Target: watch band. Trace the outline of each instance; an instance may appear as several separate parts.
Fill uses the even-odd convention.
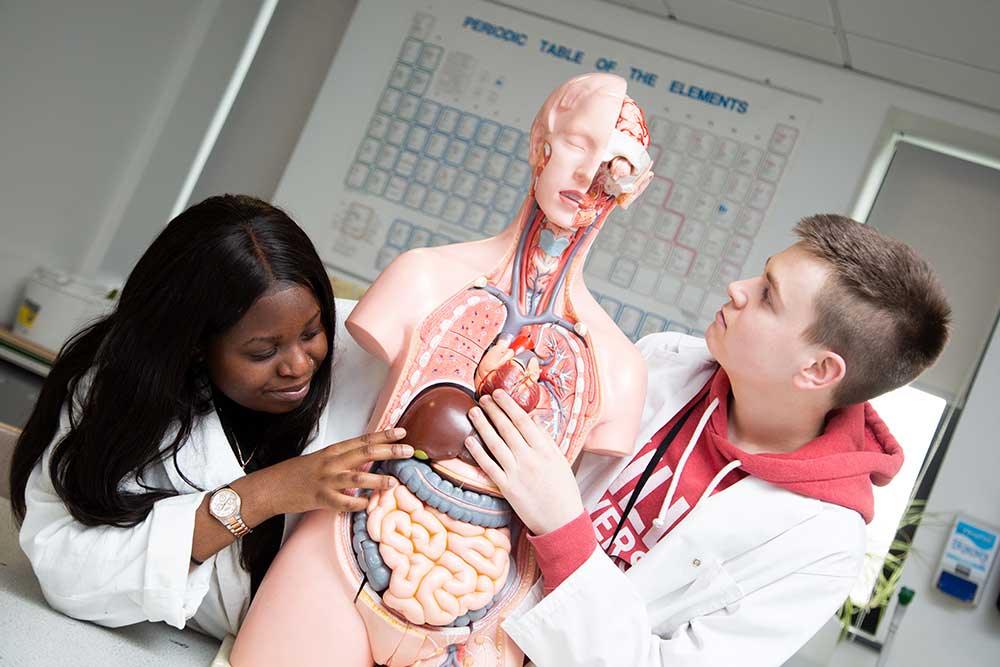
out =
[[[238,538],[243,536],[250,532],[251,529],[246,525],[240,516],[238,515],[233,517],[223,524],[232,534]]]

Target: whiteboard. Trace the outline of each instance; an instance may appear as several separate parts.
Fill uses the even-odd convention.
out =
[[[572,76],[589,71],[611,71],[629,80],[629,93],[647,113],[656,178],[635,205],[612,213],[591,250],[585,269],[587,286],[626,335],[634,339],[663,329],[700,335],[726,298],[726,284],[759,268],[745,266],[777,197],[815,103],[808,99],[566,24],[488,2],[413,2],[361,0],[274,198],[309,232],[332,276],[365,287],[400,253],[412,248],[473,240],[494,234],[511,222],[528,190],[527,133],[535,113],[551,89]]]

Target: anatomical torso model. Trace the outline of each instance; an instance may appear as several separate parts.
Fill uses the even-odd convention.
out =
[[[583,451],[620,456],[631,452],[644,399],[645,371],[640,355],[588,292],[581,272],[590,247],[615,204],[628,205],[651,180],[647,131],[641,110],[625,93],[625,80],[610,74],[589,74],[567,81],[548,97],[531,126],[530,159],[534,178],[531,191],[512,224],[500,234],[482,241],[409,251],[390,265],[356,306],[346,325],[360,345],[389,364],[390,371],[373,416],[372,431],[402,425],[415,458],[384,464],[380,470],[401,482],[391,489],[371,492],[367,511],[351,514],[316,511],[305,516],[275,560],[250,609],[230,658],[235,667],[278,664],[395,667],[520,666],[525,658],[500,627],[503,620],[534,584],[537,574],[530,543],[498,491],[464,448],[464,439],[474,431],[466,415],[479,396],[504,388],[550,435],[571,462]],[[349,377],[336,390],[350,392]]]

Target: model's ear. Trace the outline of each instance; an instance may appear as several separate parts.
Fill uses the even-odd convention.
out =
[[[808,365],[804,366],[796,376],[795,381],[796,387],[804,390],[831,389],[843,379],[846,373],[846,362],[840,355],[829,350],[818,350],[816,354],[808,360]]]

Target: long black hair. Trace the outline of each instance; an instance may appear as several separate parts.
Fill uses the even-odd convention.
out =
[[[175,217],[144,253],[129,276],[114,312],[74,335],[61,350],[16,447],[10,473],[11,501],[16,520],[23,521],[26,510],[25,489],[29,476],[57,434],[64,407],[71,402],[69,431],[54,444],[48,472],[59,496],[77,521],[87,525],[132,526],[144,520],[155,502],[177,492],[144,485],[143,470],[169,457],[177,467],[176,452],[185,444],[196,418],[212,409],[210,382],[197,354],[210,339],[235,325],[259,297],[279,282],[295,283],[310,289],[320,306],[322,323],[327,333],[328,354],[315,372],[307,398],[290,413],[275,416],[268,430],[269,462],[300,454],[315,429],[329,397],[335,326],[333,293],[327,274],[309,238],[282,210],[253,197],[228,195],[209,198]],[[124,492],[122,482],[137,478],[142,492]]]

